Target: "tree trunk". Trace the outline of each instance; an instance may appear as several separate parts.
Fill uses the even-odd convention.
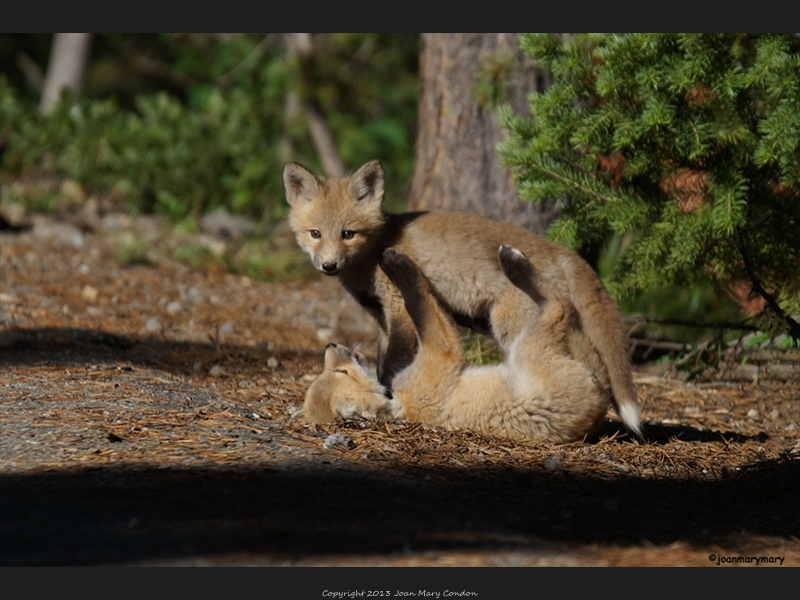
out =
[[[88,33],[55,33],[40,103],[40,111],[44,114],[49,114],[58,105],[63,89],[70,89],[75,96],[79,93],[82,86],[88,60],[92,34]]]
[[[415,168],[410,191],[409,209],[443,208],[466,211],[519,225],[541,233],[557,215],[553,203],[539,204],[519,201],[509,168],[501,168],[495,146],[503,138],[494,106],[483,106],[476,99],[475,82],[484,61],[499,63],[504,60],[514,67],[506,70],[501,82],[510,93],[503,101],[509,103],[516,112],[528,116],[526,97],[530,92],[543,88],[546,83],[538,74],[535,64],[518,49],[518,34],[422,34],[420,62],[420,93]]]
[[[302,107],[308,122],[309,132],[313,143],[322,163],[323,170],[328,177],[341,177],[347,173],[343,162],[338,153],[333,134],[324,118],[312,103],[301,100],[295,92],[290,92],[286,101],[286,113],[287,121],[296,119]],[[310,33],[289,33],[285,35],[290,61],[298,57],[308,61],[313,60],[313,41]],[[300,75],[304,77],[304,69],[300,68]],[[310,87],[308,81],[303,87]],[[291,145],[286,147],[291,150]]]

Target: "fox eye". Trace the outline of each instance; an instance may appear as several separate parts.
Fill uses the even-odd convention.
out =
[[[347,240],[354,238],[355,232],[351,230],[344,230],[341,235],[342,239]]]
[[[336,369],[335,372],[344,374],[347,376],[349,376],[349,374],[347,370],[345,369]]]
[[[320,239],[321,237],[321,233],[320,231],[316,229],[311,229],[310,232],[311,237],[315,239]]]

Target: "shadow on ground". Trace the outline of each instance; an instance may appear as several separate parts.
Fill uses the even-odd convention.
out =
[[[797,465],[788,460],[769,461],[720,481],[678,481],[617,477],[612,480],[503,468],[480,473],[449,469],[395,472],[392,477],[363,471],[271,468],[213,469],[102,468],[0,476],[2,500],[2,566],[67,565],[100,565],[232,553],[250,553],[287,560],[319,554],[390,554],[404,551],[534,549],[553,542],[640,544],[666,544],[679,540],[700,543],[742,533],[786,537],[799,535],[797,504],[800,493]]]
[[[276,348],[271,350],[258,346],[240,346],[233,344],[216,344],[211,338],[206,342],[179,341],[153,336],[122,335],[105,331],[80,328],[35,328],[0,331],[0,365],[9,366],[50,366],[77,367],[96,364],[100,362],[117,362],[128,363],[144,367],[155,367],[162,371],[177,374],[191,374],[193,362],[199,360],[210,362],[225,357],[247,358],[239,361],[243,368],[265,366],[269,357],[313,357],[321,366],[323,358],[324,347],[321,343],[319,349],[311,350]]]

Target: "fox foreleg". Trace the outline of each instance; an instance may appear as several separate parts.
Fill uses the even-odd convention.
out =
[[[429,284],[416,265],[404,254],[391,247],[384,251],[381,259],[380,266],[402,295],[406,311],[414,325],[421,349],[438,354],[451,356],[458,361],[461,357],[461,345],[455,325],[445,313],[433,295]]]

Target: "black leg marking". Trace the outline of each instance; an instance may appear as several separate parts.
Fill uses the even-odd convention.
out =
[[[539,282],[538,275],[532,264],[522,252],[511,246],[507,245],[502,245],[498,252],[498,261],[504,273],[513,284],[527,294],[535,303],[541,307],[546,301],[539,286]]]

